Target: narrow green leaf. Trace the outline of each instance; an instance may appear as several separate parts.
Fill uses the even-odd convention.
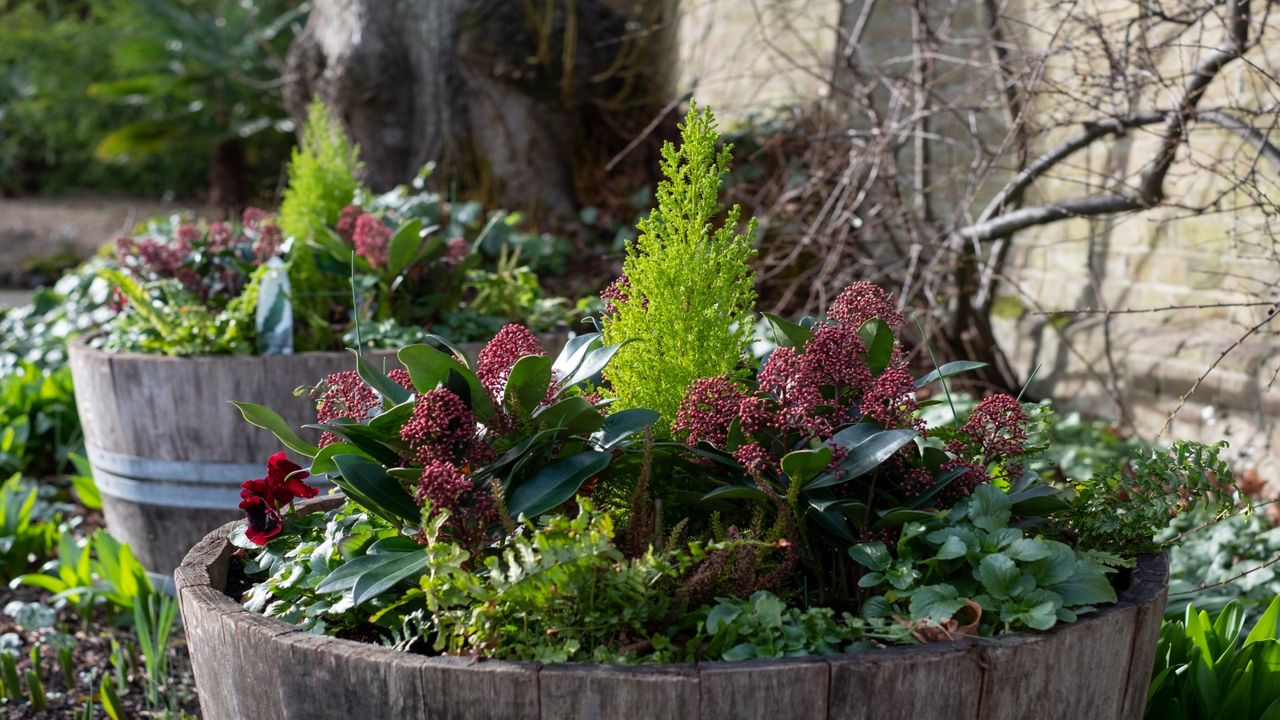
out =
[[[755,487],[743,485],[727,485],[715,489],[707,493],[701,498],[705,501],[739,499],[744,499],[764,503],[768,502],[768,497],[761,491]]]
[[[917,388],[922,388],[938,380],[987,366],[987,363],[963,360],[946,363],[918,379],[914,383]]]
[[[315,445],[305,441],[273,410],[264,406],[251,403],[231,401],[240,410],[245,420],[251,424],[270,431],[288,448],[301,455],[314,458],[320,449]]]
[[[385,409],[408,401],[412,395],[412,392],[389,378],[387,375],[367,361],[359,351],[352,349],[349,351],[356,357],[357,373],[363,382],[377,392],[383,399]],[[366,418],[351,418],[357,421],[362,421]]]

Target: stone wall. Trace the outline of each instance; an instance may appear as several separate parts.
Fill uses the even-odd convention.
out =
[[[1202,123],[1193,126],[1166,183],[1171,207],[1104,219],[1076,219],[1022,232],[1014,238],[1003,289],[996,306],[999,345],[1026,377],[1036,370],[1031,392],[1054,399],[1060,406],[1114,419],[1142,434],[1230,441],[1232,454],[1280,490],[1280,340],[1269,320],[1280,288],[1280,259],[1274,239],[1280,223],[1280,168],[1260,160],[1254,148],[1232,133]],[[1121,140],[1099,143],[1038,185],[1030,203],[1095,192],[1132,175],[1157,151],[1155,131],[1136,131]],[[1247,106],[1265,108],[1279,90],[1273,79],[1280,59],[1280,43],[1273,41],[1231,66],[1215,80],[1200,107]],[[1160,55],[1160,67],[1169,74],[1184,73],[1218,37],[1216,27],[1194,47],[1174,48]],[[1280,38],[1280,20],[1271,18],[1270,35]],[[1248,186],[1235,186],[1230,180],[1248,177],[1255,172]],[[1041,27],[1053,27],[1052,16],[1033,20]],[[1052,68],[1051,73],[1081,72],[1079,68]],[[1206,213],[1187,209],[1209,205]],[[1111,2],[1123,12],[1133,7]],[[1279,131],[1270,140],[1280,143]]]
[[[1273,240],[1280,225],[1280,169],[1257,165],[1256,153],[1236,136],[1208,125],[1195,125],[1169,176],[1168,196],[1184,207],[1217,199],[1217,212],[1199,213],[1170,208],[1094,220],[1077,219],[1024,231],[1015,236],[996,309],[999,344],[1025,378],[1034,372],[1033,394],[1054,399],[1062,407],[1116,420],[1142,434],[1230,441],[1233,453],[1280,487],[1280,393],[1275,376],[1280,367],[1280,340],[1269,324],[1236,343],[1273,310],[1266,302],[1280,299],[1280,255]],[[840,6],[837,2],[711,0],[693,4],[682,19],[681,42],[684,53],[682,86],[732,117],[778,105],[808,103],[826,96],[828,71],[815,47],[834,59]],[[1106,189],[1136,171],[1156,151],[1154,132],[1140,130],[1080,153],[1030,190],[1028,204]],[[1280,42],[1273,41],[1219,75],[1201,106],[1246,105],[1265,107],[1280,95]],[[911,29],[905,5],[881,3],[859,54],[872,63],[906,49]],[[1010,26],[1032,47],[1064,27],[1060,4],[1025,0],[1011,5],[1023,20]],[[1222,34],[1212,26],[1202,38],[1160,50],[1160,68],[1171,75],[1183,74]],[[1095,67],[1056,61],[1047,70],[1049,81],[1070,89],[1077,78],[1106,73],[1104,51],[1085,55]],[[1138,4],[1124,0],[1092,0],[1087,5],[1111,23],[1136,13]],[[1085,116],[1069,97],[1058,96],[1039,110],[1045,119]],[[1249,193],[1233,187],[1220,174],[1244,176],[1254,166],[1258,181]],[[1080,127],[1073,124],[1041,140],[1040,152]],[[1170,306],[1210,306],[1151,313],[1117,312]],[[1268,33],[1280,38],[1280,17],[1272,16]],[[1204,168],[1233,163],[1230,172],[1216,174]],[[1181,400],[1215,362],[1194,393]],[[1147,103],[1168,102],[1168,96],[1144,99]],[[1072,43],[1089,43],[1086,32]]]

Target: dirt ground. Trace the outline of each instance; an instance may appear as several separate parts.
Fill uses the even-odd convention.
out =
[[[205,213],[208,209],[189,203],[166,203],[142,199],[87,197],[70,198],[0,198],[0,288],[29,288],[49,281],[59,269],[91,255],[101,246],[149,217],[183,211]],[[0,296],[0,305],[5,305],[8,298]]]

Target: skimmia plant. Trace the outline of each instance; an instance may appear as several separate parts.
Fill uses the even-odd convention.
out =
[[[778,346],[756,369],[743,357],[741,331],[754,325],[746,261],[732,222],[708,236],[726,155],[718,152],[711,115],[693,111],[684,124],[686,147],[665,153],[668,179],[627,276],[604,294],[612,309],[602,333],[575,337],[553,361],[525,326],[505,326],[472,363],[441,338],[399,350],[399,366],[384,370],[356,355],[354,370],[330,375],[311,390],[318,407],[314,444],[265,407],[240,402],[246,420],[274,432],[304,464],[271,457],[264,477],[244,482],[242,498],[248,521],[231,539],[247,553],[248,607],[321,632],[359,634],[402,649],[546,661],[681,661],[845,652],[892,642],[924,642],[1055,626],[1112,601],[1136,553],[1160,549],[1153,536],[1170,516],[1194,505],[1231,506],[1238,494],[1216,448],[1183,444],[1166,453],[1119,460],[1086,478],[1040,477],[1052,415],[1047,407],[999,393],[958,410],[947,390],[947,379],[981,365],[963,361],[918,369],[898,339],[905,320],[888,293],[864,281],[844,290],[823,319],[796,323],[766,313]],[[352,210],[352,243],[372,267],[390,261],[395,232],[376,215]],[[334,510],[309,514],[293,511],[294,501],[315,495],[314,478],[327,478],[346,495]],[[708,292],[688,295],[688,317],[680,317],[680,289],[697,279]]]

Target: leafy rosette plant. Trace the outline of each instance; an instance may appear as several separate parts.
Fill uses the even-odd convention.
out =
[[[408,217],[389,208],[367,211],[359,205],[351,204],[343,208],[334,227],[322,227],[312,240],[322,252],[319,258],[320,270],[344,276],[354,273],[355,290],[360,296],[355,321],[393,322],[402,326],[422,326],[435,321],[460,304],[467,272],[480,263],[481,257],[472,251],[469,243],[461,236],[446,238],[438,232],[439,226],[425,225],[422,217]]]
[[[283,235],[275,222],[263,209],[247,208],[240,223],[183,222],[176,218],[150,223],[142,234],[117,238],[115,245],[117,268],[104,268],[97,272],[112,285],[117,316],[110,322],[104,346],[107,350],[151,352],[174,355],[243,354],[255,351],[255,314],[257,310],[258,286],[266,263],[285,254]]]
[[[326,476],[359,508],[379,518],[388,528],[383,540],[327,577],[318,590],[353,589],[356,604],[426,571],[429,556],[419,544],[447,539],[475,555],[513,530],[516,522],[559,508],[576,496],[590,494],[595,483],[608,481],[611,471],[626,463],[635,440],[656,421],[656,414],[641,408],[605,415],[606,402],[588,389],[619,347],[603,345],[598,334],[578,335],[553,361],[524,326],[508,325],[484,348],[473,369],[462,353],[424,344],[405,347],[397,354],[402,367],[385,373],[357,354],[357,370],[333,374],[313,390],[318,400],[318,422],[310,427],[324,433],[318,445],[307,442],[270,409],[249,403],[236,403],[249,422],[270,430],[291,450],[312,460],[309,468],[286,477]],[[257,480],[245,483],[249,543],[260,546],[289,528],[289,519],[272,512],[284,509]],[[305,496],[287,489],[288,499]]]

